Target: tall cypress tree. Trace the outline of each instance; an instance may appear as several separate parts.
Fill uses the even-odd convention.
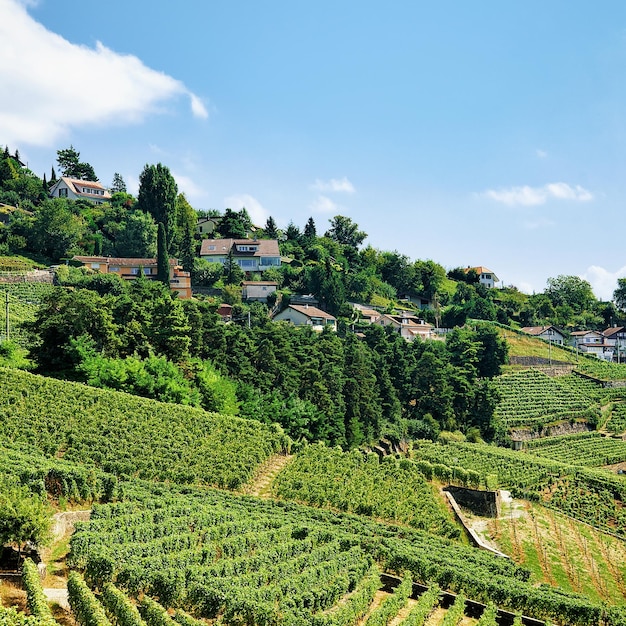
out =
[[[157,280],[158,280],[169,286],[169,258],[167,250],[166,233],[163,222],[159,222],[158,226],[157,241]]]
[[[168,168],[160,163],[156,165],[146,165],[140,176],[140,183],[137,202],[138,208],[152,215],[155,222],[164,224],[168,252],[170,252],[176,230],[176,201],[178,190],[176,183]]]

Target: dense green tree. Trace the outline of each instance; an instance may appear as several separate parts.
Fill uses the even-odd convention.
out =
[[[158,280],[169,287],[170,275],[170,266],[169,257],[167,249],[165,226],[161,222],[158,224],[157,239],[157,280]]]
[[[155,258],[157,253],[157,227],[152,216],[142,211],[131,211],[121,223],[110,225],[109,234],[112,240],[108,240],[105,246],[105,251],[112,256],[135,258]]]
[[[176,232],[176,201],[178,193],[177,183],[167,167],[159,163],[155,165],[146,165],[141,173],[139,181],[139,189],[137,201],[137,208],[151,214],[156,223],[163,223],[165,230],[168,252],[169,254]]]
[[[269,216],[264,227],[265,236],[271,239],[278,239],[279,233],[276,223],[273,217]]]
[[[617,308],[622,312],[626,311],[626,278],[617,278],[617,287],[613,293],[613,299]]]
[[[303,235],[304,241],[309,245],[314,242],[317,236],[315,223],[313,217],[309,217],[306,224],[304,228]]]
[[[53,261],[57,261],[79,251],[78,245],[88,231],[83,217],[73,212],[68,201],[62,198],[55,198],[44,201],[36,213],[29,236],[29,240],[33,249],[44,255]]]
[[[222,237],[227,238],[241,239],[247,237],[248,230],[245,218],[240,213],[227,208],[217,227],[217,231]]]
[[[57,162],[61,170],[63,176],[82,180],[99,181],[92,166],[88,163],[80,161],[80,153],[71,146],[68,148],[57,151]]]
[[[597,301],[593,293],[592,287],[589,282],[577,276],[560,275],[555,278],[549,278],[547,282],[547,288],[545,292],[552,302],[555,307],[562,306],[569,306],[575,314],[581,313],[582,311],[591,309]]]
[[[126,193],[127,189],[126,184],[121,174],[115,171],[113,179],[110,190],[112,194],[115,193]]]
[[[187,200],[184,194],[179,194],[176,201],[176,232],[174,240],[173,252],[177,257],[184,270],[191,272],[196,254],[196,246],[194,237],[197,229],[197,216],[196,212]]]
[[[340,215],[338,215],[329,220],[331,225],[324,235],[344,246],[355,249],[359,247],[363,241],[367,238],[367,233],[358,229],[358,224],[354,223],[350,218]]]
[[[36,339],[31,353],[41,372],[69,370],[82,360],[81,347],[76,341],[82,342],[82,350],[94,354],[100,353],[106,356],[115,356],[118,352],[119,341],[116,327],[113,321],[110,302],[93,291],[82,289],[71,291],[58,287],[43,299],[33,322],[25,324],[26,328]]]
[[[44,544],[49,537],[51,521],[51,515],[45,500],[40,496],[31,493],[27,487],[19,485],[17,477],[13,476],[5,477],[0,481],[0,545],[11,544],[17,544],[20,551],[28,541],[37,544]]]

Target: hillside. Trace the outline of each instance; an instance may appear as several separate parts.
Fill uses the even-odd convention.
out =
[[[10,369],[0,368],[0,437],[5,440],[33,445],[49,456],[97,467],[112,474],[186,483],[190,482],[233,488],[238,487],[251,477],[256,466],[270,455],[288,446],[288,439],[279,429],[252,421],[208,413],[200,409],[159,402],[114,391],[95,389],[81,384],[60,381]]]

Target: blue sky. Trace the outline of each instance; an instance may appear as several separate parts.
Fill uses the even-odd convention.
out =
[[[382,250],[396,250],[414,259],[432,259],[446,267],[484,265],[493,270],[504,283],[529,292],[545,290],[547,278],[570,273],[589,280],[599,298],[610,298],[618,277],[626,276],[623,218],[626,193],[626,3],[610,0],[592,5],[583,1],[467,2],[461,0],[438,2],[399,1],[387,3],[347,0],[330,2],[182,0],[176,3],[150,1],[0,0],[0,144],[16,148],[37,174],[49,173],[58,149],[73,145],[107,185],[119,171],[133,193],[145,163],[167,164],[195,209],[246,208],[261,226],[270,214],[284,228],[290,220],[302,227],[312,215],[321,234],[337,213],[351,217],[369,236],[365,243]]]

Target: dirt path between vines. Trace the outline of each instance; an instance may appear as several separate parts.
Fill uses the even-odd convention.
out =
[[[53,521],[51,530],[52,540],[49,548],[45,549],[42,554],[43,560],[46,565],[46,576],[43,582],[43,590],[50,603],[58,606],[61,610],[55,613],[55,617],[62,623],[67,623],[70,617],[64,614],[66,611],[69,615],[70,608],[67,593],[67,578],[69,573],[66,562],[66,558],[69,551],[69,541],[77,521],[87,521],[91,515],[91,510],[57,512],[53,517]]]
[[[271,484],[274,479],[293,459],[294,455],[277,454],[272,456],[259,466],[259,467],[253,480],[242,488],[242,493],[249,495],[267,498],[271,496]]]

